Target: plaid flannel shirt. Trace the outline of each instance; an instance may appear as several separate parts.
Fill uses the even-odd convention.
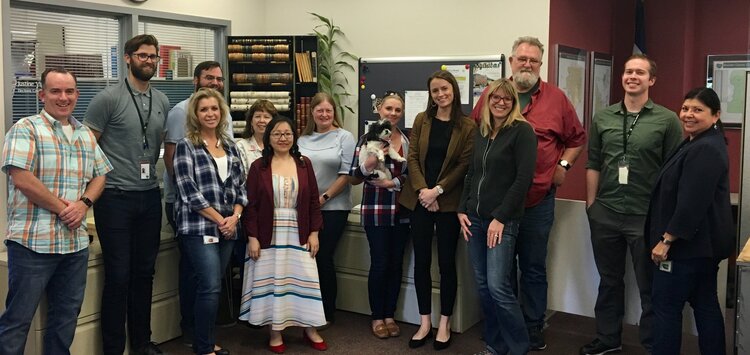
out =
[[[3,149],[2,171],[8,174],[8,167],[15,167],[32,172],[54,196],[69,201],[79,201],[91,179],[105,174],[112,170],[112,166],[100,148],[93,133],[74,118],[70,117],[69,122],[74,128],[72,140],[68,140],[63,131],[62,124],[43,110],[40,114],[23,118],[13,125],[7,133]],[[55,213],[37,206],[15,187],[13,179],[9,177],[8,184],[9,195],[7,208],[8,224],[7,239],[16,242],[37,253],[52,254],[66,254],[79,251],[90,245],[85,218],[79,228],[72,231],[61,221]]]
[[[227,178],[223,183],[220,179],[214,159],[203,145],[195,146],[187,137],[177,143],[174,160],[174,168],[178,194],[176,202],[176,220],[178,234],[213,236],[221,236],[217,224],[201,215],[198,211],[212,206],[218,213],[225,217],[233,214],[234,205],[238,204],[244,206],[248,203],[247,195],[243,178],[242,164],[235,145],[231,142],[222,142],[228,161],[229,173]]]
[[[360,149],[365,143],[365,137],[361,136],[357,145],[351,166],[350,175],[359,178],[364,179],[362,200],[361,207],[361,224],[364,226],[393,226],[399,223],[408,223],[408,219],[401,212],[402,206],[399,206],[398,202],[401,186],[406,183],[407,175],[407,164],[393,161],[389,156],[385,156],[385,165],[390,171],[393,177],[393,181],[397,186],[392,189],[386,189],[372,185],[369,181],[372,177],[364,171],[359,160]],[[402,151],[401,155],[405,158],[408,153],[409,139],[402,133]]]

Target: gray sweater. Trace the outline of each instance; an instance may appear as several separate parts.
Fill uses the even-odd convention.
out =
[[[477,129],[471,163],[464,184],[463,194],[457,212],[475,215],[485,219],[496,219],[502,223],[521,218],[523,214],[525,198],[533,179],[537,152],[537,138],[531,125],[524,121],[518,121],[510,127],[501,130],[492,141],[489,137],[483,137]]]

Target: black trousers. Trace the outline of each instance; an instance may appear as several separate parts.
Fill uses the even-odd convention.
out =
[[[125,328],[127,322],[127,331],[132,349],[136,350],[148,344],[151,334],[151,310],[154,267],[159,248],[162,213],[161,197],[159,189],[143,191],[126,191],[108,188],[104,191],[94,207],[97,231],[103,254],[105,277],[101,305],[101,326],[104,354],[122,354],[125,348],[126,332]]]
[[[432,243],[433,235],[437,235],[437,245],[440,280],[441,315],[448,316],[452,315],[456,297],[457,287],[457,277],[455,256],[460,227],[456,212],[430,212],[418,204],[411,216],[411,234],[414,250],[414,279],[418,302],[419,311],[421,315],[431,314],[431,293],[432,281],[430,272],[432,255]]]
[[[336,307],[337,287],[337,283],[334,259],[334,255],[339,241],[342,235],[348,217],[349,211],[322,211],[323,222],[323,226],[319,233],[319,237],[320,247],[316,259],[320,281],[321,295],[325,314],[327,321],[334,321]]]

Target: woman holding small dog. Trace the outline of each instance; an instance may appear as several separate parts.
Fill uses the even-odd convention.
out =
[[[407,212],[398,202],[401,189],[407,178],[407,163],[397,161],[386,154],[384,164],[393,178],[385,180],[374,171],[379,162],[377,155],[371,154],[364,160],[360,160],[360,153],[367,143],[367,134],[360,137],[352,164],[351,173],[355,185],[364,182],[361,207],[361,222],[366,233],[370,249],[371,264],[368,277],[368,292],[372,318],[372,331],[375,336],[381,339],[400,336],[400,330],[394,319],[396,307],[401,285],[404,249],[410,230]],[[409,141],[398,128],[398,124],[403,116],[404,102],[400,95],[394,92],[387,92],[377,107],[382,122],[387,122],[392,127],[389,147],[402,156],[408,155]]]
[[[512,83],[505,78],[491,83],[488,90],[488,104],[484,106],[481,117],[480,130],[476,136],[473,156],[464,184],[463,194],[458,209],[458,217],[464,239],[468,242],[469,255],[473,267],[485,320],[484,338],[491,353],[526,354],[529,347],[529,339],[522,311],[511,286],[511,274],[520,219],[523,214],[525,198],[533,179],[537,150],[537,140],[533,127],[521,116],[519,100]]]
[[[337,112],[337,105],[331,96],[323,92],[315,94],[310,103],[313,119],[305,128],[298,142],[300,152],[311,160],[320,194],[319,200],[323,217],[323,227],[320,232],[320,250],[316,258],[320,279],[320,285],[328,327],[333,321],[336,308],[337,285],[334,261],[334,253],[345,226],[351,206],[349,174],[355,146],[354,136],[344,129]]]
[[[421,319],[420,329],[410,339],[409,346],[413,348],[421,347],[432,337],[431,312],[431,278],[430,271],[433,233],[436,235],[440,273],[440,293],[441,315],[434,345],[435,350],[441,350],[450,346],[450,320],[455,302],[457,287],[457,278],[455,256],[460,227],[456,214],[463,187],[463,183],[473,149],[473,142],[476,125],[461,110],[460,94],[457,82],[452,73],[442,70],[431,75],[427,82],[430,95],[426,110],[417,115],[411,131],[407,159],[409,177],[400,197],[401,204],[411,210],[411,236],[414,248],[414,279]]]

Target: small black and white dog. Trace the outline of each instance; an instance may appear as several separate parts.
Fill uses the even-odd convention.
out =
[[[385,158],[384,149],[387,148],[387,154],[392,159],[399,162],[404,162],[407,160],[399,155],[397,151],[390,147],[390,140],[392,132],[392,124],[387,120],[381,120],[376,123],[370,124],[367,132],[365,136],[365,143],[360,149],[359,161],[362,163],[371,155],[376,155],[378,159],[378,163],[375,168],[373,174],[378,174],[374,178],[382,180],[392,180],[392,175],[390,170],[385,167]]]

